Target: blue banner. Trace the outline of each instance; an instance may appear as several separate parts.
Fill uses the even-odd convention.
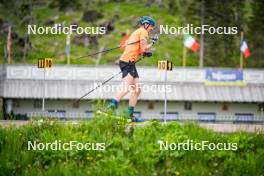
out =
[[[213,69],[207,69],[206,72],[206,79],[205,81],[206,85],[230,85],[243,86],[245,85],[243,77],[243,71],[241,70],[237,70]]]

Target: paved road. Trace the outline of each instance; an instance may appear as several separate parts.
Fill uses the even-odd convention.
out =
[[[241,124],[223,123],[198,123],[201,127],[209,129],[211,129],[216,132],[222,132],[229,133],[241,131],[246,132],[259,132],[264,131],[264,124]],[[0,120],[0,126],[5,127],[13,126],[18,127],[25,125],[29,123],[29,121],[15,120]],[[71,123],[76,124],[79,122],[77,121],[61,121],[64,123]],[[145,126],[141,124],[140,126]]]

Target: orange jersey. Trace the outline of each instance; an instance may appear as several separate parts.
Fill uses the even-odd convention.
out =
[[[126,61],[124,62],[132,61],[136,61],[141,53],[141,52],[145,50],[145,48],[141,48],[140,46],[140,42],[141,40],[145,40],[146,43],[147,41],[148,35],[149,35],[147,30],[143,28],[140,28],[138,29],[132,33],[126,43],[127,44],[128,44],[125,48],[125,49],[121,57],[120,58],[121,61]],[[130,44],[128,43],[134,43],[132,42],[138,42],[136,43],[128,45]]]
[[[129,39],[129,35],[126,34],[122,40],[120,41],[119,45],[120,47],[121,45],[120,50],[124,51],[125,50],[125,46],[128,39]]]

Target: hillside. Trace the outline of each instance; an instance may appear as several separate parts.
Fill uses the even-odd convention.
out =
[[[65,51],[66,41],[66,35],[62,34],[52,35],[53,34],[31,35],[26,35],[28,24],[34,24],[38,26],[52,26],[55,24],[60,24],[66,26],[73,24],[84,27],[89,26],[103,26],[107,27],[108,31],[106,35],[79,35],[75,34],[71,35],[71,64],[113,64],[122,51],[118,50],[104,54],[98,62],[97,56],[80,59],[79,60],[74,58],[92,53],[104,48],[116,47],[123,38],[122,34],[126,32],[131,33],[135,28],[138,17],[145,15],[151,16],[157,20],[158,24],[173,26],[184,26],[188,24],[200,25],[199,13],[200,3],[192,0],[184,2],[183,1],[149,0],[121,1],[107,1],[103,0],[91,1],[78,0],[74,4],[70,1],[44,1],[40,0],[36,1],[21,1],[17,4],[14,0],[8,1],[3,0],[0,4],[0,45],[5,49],[7,34],[7,26],[12,25],[12,63],[27,63],[36,64],[37,58],[50,57],[54,58],[55,64],[67,64]],[[239,67],[239,54],[238,50],[239,46],[240,34],[232,36],[205,36],[205,66],[230,67]],[[226,2],[226,9],[222,9],[222,4],[211,4],[206,1],[205,12],[206,10],[205,19],[208,24],[212,24],[225,26],[236,25],[239,29],[242,23],[250,35],[250,21],[253,5],[249,2],[243,2],[241,6],[236,9],[232,9],[236,1],[230,3]],[[157,44],[153,48],[154,56],[150,59],[144,61],[139,64],[146,65],[156,65],[158,60],[167,59],[172,60],[175,66],[182,66],[183,40],[183,36],[167,35],[162,34]],[[225,17],[231,19],[227,21],[218,16],[214,17],[211,11],[214,9],[220,10],[217,14],[224,12],[228,8],[235,14],[241,12],[242,8],[245,12],[238,22],[234,16]],[[199,52],[194,53],[188,49],[187,58],[187,66],[199,66]],[[247,60],[246,66],[251,67],[263,67],[262,61],[259,57],[263,55],[253,54],[252,58]],[[5,50],[0,50],[1,63],[4,63]],[[194,37],[199,41],[200,35],[194,35]],[[253,47],[253,41],[248,43]],[[208,6],[211,10],[206,11]],[[207,20],[207,16],[211,18]],[[254,51],[260,51],[259,49]],[[220,20],[212,19],[215,18]]]

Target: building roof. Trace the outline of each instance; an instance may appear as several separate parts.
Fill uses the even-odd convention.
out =
[[[245,86],[207,86],[205,83],[205,69],[191,68],[174,68],[174,70],[167,73],[168,82],[167,83],[167,99],[173,101],[192,101],[237,102],[264,102],[264,70],[244,70],[244,78]],[[84,66],[56,66],[51,69],[46,69],[45,79],[45,97],[51,99],[77,99],[97,85],[120,71],[117,66],[102,66],[98,67]],[[0,95],[6,98],[42,98],[43,94],[43,69],[39,69],[31,65],[8,65],[3,69],[1,78]],[[152,67],[138,67],[140,78],[143,84],[140,99],[145,100],[163,100],[165,95],[164,88],[164,72]],[[98,99],[96,98],[108,99],[113,98],[118,85],[120,84],[121,76],[118,76],[108,83],[108,84],[87,96],[86,99]]]

